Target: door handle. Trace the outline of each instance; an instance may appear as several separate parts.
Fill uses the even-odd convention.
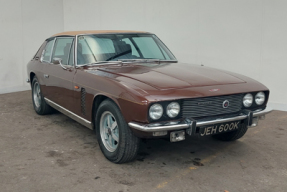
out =
[[[48,74],[44,74],[44,78],[49,78],[49,75]]]

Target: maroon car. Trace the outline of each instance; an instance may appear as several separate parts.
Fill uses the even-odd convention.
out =
[[[248,77],[234,73],[198,65],[179,63],[174,56],[156,35],[147,32],[131,31],[75,31],[57,34],[47,39],[27,66],[28,74],[28,80],[31,84],[33,105],[36,112],[41,115],[51,113],[53,108],[63,113],[96,132],[98,142],[102,151],[106,158],[115,163],[122,163],[130,161],[136,157],[139,147],[141,138],[169,138],[171,142],[183,141],[186,135],[197,135],[204,136],[211,135],[220,140],[231,141],[241,138],[246,132],[248,128],[256,126],[259,119],[264,119],[266,113],[272,111],[266,108],[269,95],[269,90],[262,84]]]

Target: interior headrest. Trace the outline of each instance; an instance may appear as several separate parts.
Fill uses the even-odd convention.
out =
[[[65,47],[64,48],[64,53],[67,54],[69,53],[71,45],[71,43],[67,43]]]
[[[122,41],[118,41],[120,42],[117,42],[118,52],[131,52],[132,51],[131,46],[132,45],[125,43],[127,42]]]

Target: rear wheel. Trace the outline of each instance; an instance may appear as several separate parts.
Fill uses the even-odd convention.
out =
[[[131,131],[123,117],[117,105],[109,100],[104,100],[100,105],[96,113],[95,119],[96,125],[95,130],[96,128],[96,133],[98,142],[102,152],[106,158],[112,162],[117,163],[123,163],[128,162],[134,160],[138,152],[140,143],[140,139],[133,135],[132,131]]]
[[[241,128],[235,131],[223,133],[221,134],[213,135],[214,138],[219,140],[226,141],[233,141],[238,139],[245,135],[245,133],[246,133],[248,129],[247,125],[243,124],[242,124]]]
[[[37,77],[34,77],[32,81],[32,100],[34,108],[37,114],[42,115],[48,114],[52,112],[52,108],[46,103],[42,94],[39,82],[38,81]]]

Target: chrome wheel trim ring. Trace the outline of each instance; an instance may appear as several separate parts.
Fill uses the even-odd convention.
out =
[[[110,152],[114,152],[117,149],[119,141],[119,130],[117,122],[115,118],[111,112],[107,111],[106,111],[101,115],[100,124],[100,134],[102,142],[107,150]]]
[[[38,82],[35,82],[33,88],[33,98],[35,106],[38,108],[40,107],[42,98],[41,97],[40,86]]]

